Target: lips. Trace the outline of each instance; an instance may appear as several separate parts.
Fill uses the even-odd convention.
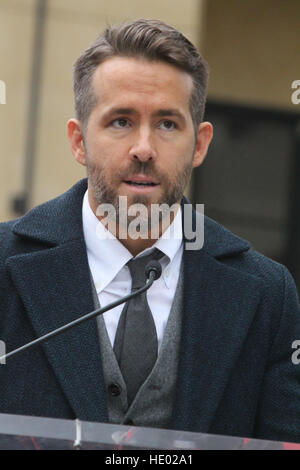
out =
[[[158,188],[160,184],[159,182],[152,177],[144,175],[145,174],[140,174],[128,177],[127,177],[122,181],[125,186],[129,192],[129,193],[134,194],[149,194],[157,190],[156,188]]]
[[[151,186],[156,186],[156,184],[151,182],[141,182],[129,181],[125,181],[125,183],[133,186],[146,186],[144,187]]]
[[[152,178],[145,175],[135,175],[137,176],[130,177],[125,180],[123,180],[123,182],[131,186],[140,187],[153,187],[158,185],[159,183],[155,180]]]

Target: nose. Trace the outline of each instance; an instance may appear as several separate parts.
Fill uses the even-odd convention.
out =
[[[140,129],[138,133],[136,134],[134,143],[130,149],[129,153],[131,157],[138,160],[142,162],[146,162],[152,160],[156,157],[156,152],[154,146],[153,137],[152,139],[151,131],[147,129]]]

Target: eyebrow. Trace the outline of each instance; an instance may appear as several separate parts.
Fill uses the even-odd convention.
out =
[[[120,108],[114,107],[116,108],[112,108],[106,112],[104,114],[102,118],[105,119],[109,118],[110,116],[119,115],[133,115],[138,113],[132,108]],[[167,116],[172,116],[176,117],[185,122],[185,118],[184,116],[179,110],[170,108],[171,109],[159,109],[156,113],[155,111],[154,116],[162,117]]]
[[[134,108],[112,108],[105,112],[103,116],[105,118],[106,118],[113,115],[123,114],[127,114],[131,115],[136,113],[135,112],[133,109]]]
[[[159,109],[155,114],[155,115],[160,116],[174,116],[179,118],[185,120],[185,118],[183,114],[179,111],[175,109]]]

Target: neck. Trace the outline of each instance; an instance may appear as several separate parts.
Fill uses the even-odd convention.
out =
[[[175,217],[180,206],[180,201],[177,202],[178,205],[176,211],[170,211],[170,215],[168,219],[165,218],[159,222],[159,226],[154,230],[149,229],[148,233],[142,239],[142,236],[133,238],[130,235],[127,228],[123,228],[121,229],[119,225],[115,223],[110,223],[110,218],[97,215],[97,205],[90,193],[88,195],[89,199],[89,203],[92,210],[98,219],[105,227],[108,230],[121,242],[133,256],[135,256],[146,249],[151,247],[163,234],[171,225]],[[156,235],[153,238],[153,233]],[[151,221],[149,225],[151,228]]]
[[[150,248],[157,241],[153,239],[141,239],[141,238],[136,240],[128,238],[126,239],[119,239],[119,240],[127,249],[134,257],[143,251],[147,248]]]

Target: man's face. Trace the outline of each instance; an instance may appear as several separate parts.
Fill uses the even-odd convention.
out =
[[[202,162],[203,147],[195,136],[195,132],[189,107],[189,101],[193,84],[189,75],[164,62],[155,62],[134,58],[113,57],[98,66],[94,74],[92,83],[97,102],[88,119],[81,152],[76,155],[77,160],[87,167],[89,190],[89,199],[94,212],[100,203],[112,203],[117,209],[119,196],[127,196],[127,205],[142,203],[148,207],[152,204],[166,203],[170,205],[180,201],[193,168]]]

